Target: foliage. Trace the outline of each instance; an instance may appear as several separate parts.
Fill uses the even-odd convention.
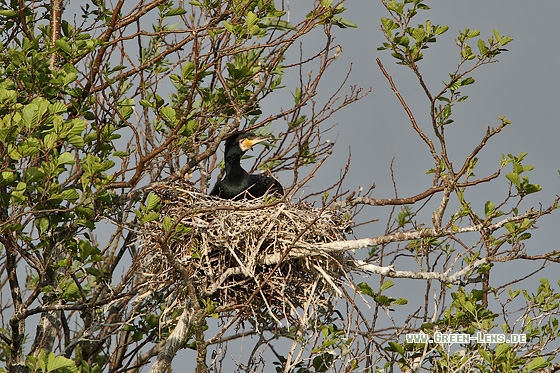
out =
[[[238,130],[279,132],[284,146],[268,148],[255,165],[272,171],[293,171],[295,183],[303,183],[297,171],[303,165],[316,166],[328,153],[332,145],[321,141],[319,125],[339,109],[363,96],[359,89],[349,93],[342,104],[318,106],[314,91],[326,70],[336,58],[337,45],[332,44],[331,27],[356,27],[343,17],[344,4],[326,1],[310,6],[308,14],[295,23],[288,22],[284,6],[268,1],[192,1],[184,6],[167,0],[110,5],[103,1],[87,1],[79,6],[56,1],[3,2],[0,14],[0,153],[3,159],[0,175],[0,232],[1,254],[5,262],[2,283],[12,300],[1,307],[13,314],[3,321],[1,358],[10,370],[27,365],[26,371],[123,371],[145,365],[156,356],[182,314],[163,315],[165,300],[159,295],[139,294],[145,280],[140,275],[136,234],[139,227],[157,219],[162,202],[157,195],[143,192],[152,183],[189,179],[205,192],[211,172],[217,169],[217,152],[220,142]],[[325,45],[320,53],[295,64],[286,64],[286,52],[315,29],[324,34]],[[198,320],[186,341],[190,347],[197,345],[193,337],[206,328],[206,316],[217,317],[213,302],[196,299],[188,288],[182,296],[195,304]],[[294,106],[265,117],[261,105],[270,96],[287,89],[299,92]],[[292,69],[299,70],[313,63],[316,72],[298,87],[283,87],[283,77]],[[188,234],[189,228],[167,216],[163,223],[170,233]],[[36,335],[30,335],[34,315],[41,316]],[[303,113],[305,105],[317,107],[313,119]],[[271,123],[280,119],[287,125],[270,128]]]

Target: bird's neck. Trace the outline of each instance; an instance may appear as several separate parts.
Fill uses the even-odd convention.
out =
[[[242,177],[249,174],[241,167],[240,163],[241,159],[241,155],[237,154],[232,154],[227,157],[225,164],[226,172],[226,176],[229,177],[237,178]]]

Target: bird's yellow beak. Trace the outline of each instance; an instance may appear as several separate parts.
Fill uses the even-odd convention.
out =
[[[265,136],[266,137],[261,137],[245,138],[241,140],[240,146],[243,151],[246,151],[250,149],[255,145],[261,142],[266,141],[271,139],[271,137]]]

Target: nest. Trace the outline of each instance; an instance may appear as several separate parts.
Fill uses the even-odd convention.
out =
[[[262,322],[271,318],[277,323],[284,318],[290,318],[298,308],[312,306],[320,312],[332,312],[332,296],[340,293],[339,287],[346,274],[345,253],[320,250],[320,244],[343,240],[351,222],[344,212],[318,209],[304,202],[296,203],[282,202],[268,196],[250,201],[230,201],[208,196],[185,184],[157,184],[149,189],[161,199],[158,218],[142,225],[140,264],[143,281],[150,289],[151,294],[165,292],[170,299],[193,301],[193,292],[198,301],[221,310],[233,309],[242,310],[242,318]]]

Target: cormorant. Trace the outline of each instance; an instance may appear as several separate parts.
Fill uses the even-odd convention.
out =
[[[222,180],[217,182],[210,194],[210,195],[228,199],[238,200],[243,199],[254,199],[262,196],[267,193],[276,193],[282,195],[284,194],[282,185],[273,177],[262,174],[248,174],[241,166],[240,162],[244,153],[256,144],[270,139],[270,137],[265,137],[257,136],[253,133],[242,132],[233,135],[228,138],[225,143],[224,161],[226,175]]]

